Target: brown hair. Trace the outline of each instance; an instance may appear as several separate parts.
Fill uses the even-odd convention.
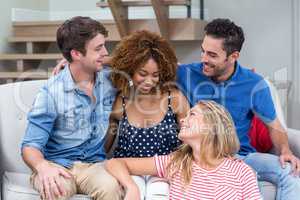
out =
[[[137,69],[141,67],[151,58],[157,63],[159,72],[159,89],[164,93],[176,79],[176,75],[177,59],[174,51],[168,42],[163,38],[157,34],[146,30],[137,31],[130,35],[124,38],[117,46],[113,52],[113,56],[110,64],[114,72],[111,76],[113,85],[120,91],[123,95],[128,96],[130,90],[129,81]]]
[[[236,51],[240,52],[242,48],[245,39],[244,35],[243,30],[240,26],[237,26],[234,22],[230,21],[232,20],[219,18],[213,20],[206,25],[204,29],[205,33],[205,35],[214,37],[215,38],[219,39],[223,39],[223,47],[228,57],[231,54]]]
[[[213,101],[201,101],[195,106],[200,106],[203,112],[204,122],[208,124],[209,128],[207,134],[204,134],[200,141],[200,160],[204,162],[209,165],[212,165],[211,162],[212,159],[219,159],[227,157],[233,157],[238,151],[240,147],[239,139],[238,139],[235,128],[234,123],[228,111],[222,106],[218,104]],[[186,144],[182,144],[178,150],[173,153],[170,163],[167,167],[168,175],[172,177],[177,172],[182,169],[182,177],[185,184],[189,184],[192,176],[192,172],[193,154],[192,148]],[[212,153],[208,155],[206,149],[209,147]],[[212,155],[212,157],[208,156]]]
[[[79,51],[84,55],[86,54],[86,50],[85,47],[88,41],[89,41],[94,38],[97,34],[103,34],[106,38],[108,33],[107,31],[103,25],[99,22],[88,17],[77,16],[65,21],[62,25],[58,28],[56,38],[57,36],[57,44],[64,57],[70,62],[72,62],[72,58],[70,52],[74,49]]]

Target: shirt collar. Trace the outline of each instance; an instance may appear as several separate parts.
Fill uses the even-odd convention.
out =
[[[63,79],[64,83],[64,90],[67,92],[71,91],[77,88],[77,87],[73,79],[70,71],[69,66],[70,65],[66,64],[64,69],[62,73],[65,73],[62,75],[64,75]]]
[[[102,83],[104,82],[104,76],[103,69],[101,69],[101,70],[95,73],[95,87],[96,87]]]
[[[241,66],[240,65],[236,60],[235,65],[234,73],[225,81],[217,83],[218,84],[224,84],[224,83],[226,84],[237,79],[239,77],[238,75],[240,71]],[[213,82],[215,82],[212,79],[204,75],[202,69],[203,71],[203,67],[204,65],[202,62],[201,70],[201,74],[202,74],[209,80]]]
[[[70,69],[68,64],[66,64],[64,70],[60,73],[64,73],[64,79],[63,77],[64,83],[64,90],[67,92],[71,91],[78,88],[72,77]],[[102,71],[95,73],[95,87],[102,83],[103,76],[101,72]]]
[[[240,67],[240,65],[236,60],[235,65],[234,73],[229,77],[230,78],[223,82],[227,83],[231,81],[233,81],[237,79],[238,77],[239,72],[240,72],[241,65]]]

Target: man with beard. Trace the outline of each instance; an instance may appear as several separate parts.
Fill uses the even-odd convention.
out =
[[[241,146],[240,150],[237,157],[242,159],[256,171],[258,175],[258,179],[270,182],[277,186],[277,193],[276,199],[299,199],[298,194],[300,190],[300,181],[299,177],[300,167],[300,160],[290,151],[286,132],[278,120],[268,85],[261,76],[248,69],[241,66],[237,61],[244,41],[244,36],[242,28],[236,25],[228,19],[216,19],[206,25],[205,30],[205,36],[201,45],[201,63],[184,64],[179,66],[177,72],[177,81],[181,89],[188,99],[191,105],[195,105],[200,100],[213,100],[225,106],[232,116],[236,127]],[[261,153],[257,153],[250,143],[248,135],[252,118],[253,118],[255,113],[267,126],[273,143],[280,157],[271,154]]]

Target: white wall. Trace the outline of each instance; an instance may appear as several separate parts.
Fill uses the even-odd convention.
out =
[[[293,66],[291,70],[288,71],[288,75],[289,79],[293,82],[291,93],[289,97],[289,105],[288,109],[289,117],[289,123],[290,127],[293,127],[297,129],[300,129],[300,125],[299,121],[300,117],[300,4],[299,0],[292,0],[293,9],[291,13],[293,17],[292,23],[293,23],[292,29],[293,31],[292,37],[293,41],[292,48],[292,62]]]
[[[96,3],[100,0],[88,0],[90,1],[80,0],[75,1],[73,0],[62,0],[64,1],[58,0],[49,0],[49,10],[54,11],[61,11],[59,10],[68,11],[85,11],[98,10],[96,7]]]
[[[81,0],[77,0],[75,4],[73,0],[49,0],[50,18],[52,20],[59,20],[69,18],[76,15],[88,16],[92,17],[96,19],[113,19],[109,8],[102,8],[96,7],[96,3],[100,0],[91,0],[87,1]],[[136,18],[154,18],[155,16],[152,7],[134,7],[136,8],[129,7],[128,15],[129,19]],[[170,18],[185,18],[187,13],[185,6],[171,6],[170,13]],[[192,16],[199,17],[199,0],[192,0],[196,6],[192,10]]]
[[[274,71],[285,67],[290,68],[292,59],[291,56],[292,34],[291,13],[292,7],[291,0],[228,0],[224,1],[218,0],[206,0],[205,3],[210,19],[220,17],[230,18],[239,25],[243,27],[246,38],[242,52],[240,61],[243,64],[250,67],[254,67],[262,74],[271,76]]]
[[[12,20],[12,9],[15,8],[33,9],[36,10],[47,10],[48,12],[49,6],[49,1],[47,0],[0,0],[0,14],[1,12],[0,19],[1,23],[0,34],[0,53],[7,52],[10,50],[10,49],[7,42],[7,37],[11,34]]]

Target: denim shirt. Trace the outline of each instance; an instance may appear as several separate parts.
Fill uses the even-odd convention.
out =
[[[63,71],[56,76],[49,79],[39,92],[36,98],[32,108],[28,115],[28,125],[22,143],[22,147],[27,146],[34,147],[41,151],[47,160],[52,161],[68,168],[72,167],[74,161],[91,162],[103,161],[106,157],[104,149],[104,139],[109,123],[109,117],[115,97],[116,91],[113,87],[110,80],[110,70],[104,67],[100,72],[96,73],[95,83],[93,91],[96,101],[94,102],[82,91],[77,87],[72,78],[69,67],[65,67]]]

